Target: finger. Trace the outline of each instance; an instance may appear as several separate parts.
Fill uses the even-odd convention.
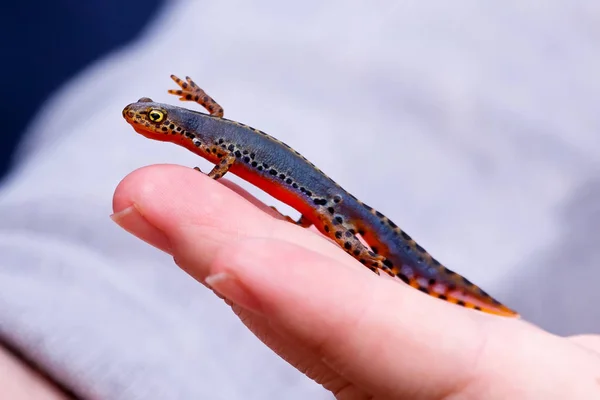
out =
[[[15,400],[46,399],[49,400],[66,400],[70,398],[50,381],[47,377],[40,374],[40,370],[36,370],[24,363],[12,353],[0,345],[0,398]]]
[[[120,211],[113,213],[110,217],[112,220],[128,232],[133,234],[142,240],[169,254],[172,254],[170,242],[166,235],[161,231],[149,223],[140,212],[134,203],[122,208],[120,203],[119,205]]]
[[[270,206],[267,205],[257,198],[248,192],[240,186],[226,179],[220,179],[219,182],[236,193],[241,196],[262,211],[276,219],[288,222],[285,216]],[[317,228],[313,225],[307,228],[297,227],[301,229],[306,229],[313,232],[318,234],[324,239],[335,243],[333,240],[321,235]]]
[[[313,234],[289,224],[270,218],[247,201],[222,185],[187,168],[172,166],[152,166],[135,171],[120,184],[115,195],[115,210],[133,203],[146,220],[166,236],[181,267],[201,282],[211,273],[211,265],[232,265],[248,274],[253,267],[257,275],[248,275],[248,288],[226,296],[235,297],[238,304],[261,314],[260,305],[252,300],[264,296],[264,304],[281,302],[278,308],[271,304],[269,317],[287,329],[295,331],[295,336],[327,354],[319,354],[335,369],[379,390],[406,388],[413,392],[423,384],[415,377],[429,375],[428,387],[448,389],[449,382],[455,384],[456,371],[462,370],[457,364],[468,358],[480,342],[473,332],[473,311],[464,310],[427,296],[396,282],[381,280],[361,266],[352,272],[358,276],[341,273],[338,265],[345,265],[348,259],[343,251]],[[369,286],[371,281],[386,282],[394,289],[379,290]],[[442,349],[435,348],[440,332],[449,332]],[[364,323],[355,327],[357,316],[367,316],[376,330]],[[403,378],[392,378],[383,371],[398,369],[404,373]],[[248,295],[248,289],[257,286],[258,290],[256,295]],[[247,248],[255,245],[261,256]],[[443,360],[436,364],[437,370],[430,365],[436,359]],[[259,237],[266,241],[259,247],[257,241]],[[406,297],[396,298],[397,293],[407,293]],[[383,305],[387,313],[381,314]],[[407,337],[397,336],[396,331]],[[289,293],[281,293],[284,287]]]
[[[327,240],[323,236],[270,216],[260,210],[269,208],[255,199],[251,202],[247,200],[249,194],[242,196],[217,182],[189,168],[171,165],[157,165],[139,169],[124,178],[115,191],[113,202],[113,209],[117,215],[112,218],[125,229],[160,249],[171,252],[174,245],[184,245],[181,241],[191,241],[193,246],[197,241],[196,237],[204,230],[209,230],[213,236],[254,236],[279,238],[308,247],[324,254],[329,254],[349,267],[364,270],[365,268],[344,252],[340,252],[338,246]],[[129,218],[134,220],[133,226],[126,225],[129,221],[122,218],[117,214],[135,204],[135,208],[126,213]],[[260,204],[259,209],[254,203]],[[140,233],[134,229],[141,229]]]
[[[281,336],[293,337],[308,346],[316,359],[320,359],[332,370],[349,381],[357,383],[358,387],[375,395],[418,396],[425,398],[441,398],[470,379],[472,363],[482,343],[474,311],[462,309],[432,298],[401,284],[372,277],[344,267],[325,256],[288,243],[269,239],[244,239],[219,247],[210,265],[210,274],[229,278],[213,280],[209,278],[207,283],[237,304],[265,317]],[[195,274],[195,268],[188,273]]]
[[[219,182],[220,183],[242,197],[253,205],[260,210],[275,218],[283,220],[284,218],[279,214],[275,212],[271,207],[267,205],[257,198],[235,183],[226,179],[220,179]]]
[[[351,392],[355,397],[338,397],[342,399],[365,399],[370,397],[362,389],[358,388],[323,363],[320,354],[313,351],[300,338],[286,334],[282,334],[273,329],[273,323],[263,316],[255,313],[227,299],[226,300],[234,312],[246,326],[250,330],[268,347],[301,372],[335,394],[341,391]]]
[[[119,204],[136,204],[150,223],[164,233],[173,246],[173,253],[186,257],[185,270],[201,281],[208,275],[231,276],[248,295],[246,300],[232,291],[231,297],[258,313],[271,325],[311,347],[313,353],[321,356],[340,375],[375,392],[388,389],[417,398],[434,393],[442,398],[463,387],[482,389],[469,382],[483,382],[500,394],[519,393],[518,388],[531,386],[532,380],[554,390],[547,380],[566,383],[573,377],[573,368],[565,371],[560,359],[581,365],[587,360],[555,338],[532,328],[518,329],[519,321],[501,319],[462,309],[424,295],[410,288],[363,273],[365,269],[339,268],[348,262],[339,248],[322,246],[325,241],[311,242],[317,235],[270,218],[249,203],[217,183],[186,169],[168,166],[145,168],[127,177],[136,189],[126,194],[117,190],[115,210],[119,210]],[[570,388],[572,393],[589,389],[590,377],[599,372],[591,363],[583,368],[586,383]],[[228,279],[223,279],[219,289],[227,292]],[[272,239],[282,236],[286,241]],[[284,235],[273,235],[273,231]]]
[[[597,353],[600,353],[600,335],[594,335],[586,334],[584,335],[578,335],[569,337],[570,340],[588,349]]]
[[[291,224],[272,219],[260,210],[269,208],[254,198],[251,206],[244,201],[247,197],[245,191],[239,187],[234,191],[245,198],[241,199],[210,179],[205,179],[194,171],[183,180],[182,175],[186,169],[169,166],[156,166],[141,169],[131,174],[121,182],[115,193],[113,207],[117,215],[114,219],[119,223],[129,223],[119,213],[134,221],[127,230],[160,248],[171,250],[171,239],[162,230],[175,237],[181,237],[178,226],[189,230],[184,242],[195,250],[191,253],[184,251],[175,252],[178,265],[187,271],[194,270],[194,275],[201,283],[206,273],[202,273],[202,265],[207,265],[214,251],[213,243],[219,238],[226,239],[239,237],[241,231],[248,230],[257,235],[285,238],[325,253],[333,251],[333,258],[347,263],[347,257],[336,245],[325,242],[315,235]],[[271,330],[268,321],[234,305],[234,310],[245,324],[262,340],[271,347],[278,350],[281,355],[310,377],[323,381],[327,387],[336,390],[347,386],[346,382],[335,374],[317,358],[313,358],[297,340],[279,336]],[[194,232],[189,222],[202,217],[190,215],[199,209],[206,217]],[[221,228],[232,225],[228,219],[238,223],[224,235]],[[270,222],[277,223],[275,229],[267,228]],[[352,266],[371,274],[361,265]],[[197,206],[189,210],[190,203]],[[151,224],[149,220],[154,222],[160,229]],[[193,183],[188,182],[189,177],[193,179]],[[236,184],[228,186],[235,189]],[[180,188],[193,189],[184,191]],[[136,228],[143,228],[140,233]]]
[[[288,243],[270,239],[244,239],[220,247],[210,266],[211,275],[224,274],[232,279],[227,283],[206,281],[222,294],[262,315],[281,336],[292,337],[303,343],[329,367],[340,376],[376,397],[419,398],[435,399],[455,396],[495,398],[589,398],[590,394],[598,394],[599,358],[579,349],[568,341],[516,320],[496,317],[457,307],[393,282],[362,275],[358,271],[342,267],[325,256]],[[243,288],[245,297],[238,297],[231,287]]]
[[[137,189],[137,180],[128,179],[123,181],[116,192],[114,200],[114,208],[121,210],[111,215],[111,219],[130,233],[137,235],[141,239],[167,253],[171,254],[170,244],[166,236],[147,221],[141,213],[139,208],[132,204],[130,194]],[[283,217],[274,211],[238,185],[226,179],[221,179],[220,183],[227,187],[248,201],[257,208],[275,218],[283,220]]]

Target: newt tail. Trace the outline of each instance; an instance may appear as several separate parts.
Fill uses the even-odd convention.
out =
[[[502,316],[518,317],[517,313],[501,303],[465,278],[443,266],[392,221],[381,213],[368,206],[346,191],[309,161],[286,144],[261,131],[243,124],[223,118],[224,110],[188,77],[184,81],[172,75],[172,79],[179,85],[180,89],[168,91],[184,101],[193,101],[203,106],[209,114],[155,102],[148,98],[143,98],[125,107],[123,111],[124,118],[139,133],[150,139],[171,142],[182,146],[215,164],[207,175],[216,180],[231,172],[300,212],[301,216],[297,221],[285,217],[291,222],[303,227],[314,225],[322,234],[332,239],[345,251],[375,273],[382,271],[433,297],[468,308]]]

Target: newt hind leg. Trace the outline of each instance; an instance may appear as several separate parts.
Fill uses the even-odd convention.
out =
[[[347,253],[378,275],[383,271],[389,275],[394,276],[386,262],[386,258],[375,253],[361,242],[356,235],[357,233],[356,229],[352,223],[347,221],[343,221],[341,216],[337,215],[331,220],[325,220],[324,230],[328,236],[344,249]]]
[[[180,96],[180,100],[185,101],[193,101],[199,104],[203,107],[213,116],[222,118],[224,114],[223,108],[192,80],[190,77],[186,76],[186,82],[174,75],[170,76],[181,88],[181,90],[176,90],[172,89],[168,90],[168,93]]]
[[[376,254],[364,245],[356,236],[355,230],[351,227],[346,226],[335,219],[330,228],[330,221],[325,222],[325,231],[327,236],[333,240],[339,245],[350,255],[359,261],[373,272],[379,275],[381,270],[393,276],[393,273],[385,263],[385,257]],[[289,222],[305,228],[309,227],[313,224],[303,215],[296,221],[280,212],[273,206],[269,207],[275,211]]]
[[[281,213],[276,207],[272,206],[269,207],[276,212],[281,216],[287,221],[294,224],[298,225],[304,228],[309,228],[312,224],[312,222],[307,218],[303,215],[301,215],[299,219],[295,221],[290,217]]]

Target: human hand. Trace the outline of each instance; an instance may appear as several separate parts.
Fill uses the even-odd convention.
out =
[[[520,320],[497,317],[459,307],[428,296],[398,281],[375,275],[320,234],[283,221],[268,207],[234,184],[225,180],[216,182],[188,168],[162,165],[140,169],[127,176],[115,190],[113,219],[126,230],[173,256],[178,266],[223,297],[246,326],[269,347],[299,370],[329,390],[339,399],[586,399],[600,397],[600,336],[558,337]]]
[[[4,343],[0,347],[0,399],[21,400],[65,400],[73,398],[62,391],[62,388],[55,385],[56,381],[52,381],[48,375],[44,375],[42,371],[35,368],[36,366],[27,363],[23,358],[19,358],[12,350],[10,345],[7,349]]]

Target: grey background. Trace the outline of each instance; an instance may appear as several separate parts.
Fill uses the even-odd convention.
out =
[[[133,132],[120,116],[123,106],[145,95],[164,102],[177,101],[165,91],[172,86],[169,74],[190,75],[225,108],[225,116],[261,129],[293,146],[352,193],[392,218],[446,265],[468,277],[537,324],[559,334],[600,332],[600,314],[597,310],[599,184],[600,72],[600,4],[591,1],[423,2],[410,1],[240,2],[173,1],[137,43],[109,56],[64,86],[46,105],[30,128],[19,154],[20,163],[0,192],[0,333],[18,343],[47,368],[88,398],[209,398],[213,399],[330,398],[322,390],[269,352],[236,319],[221,302],[172,265],[171,259],[119,230],[109,219],[112,193],[121,178],[137,167],[157,163],[209,166],[179,147],[144,139]],[[275,201],[243,182],[243,186],[271,205]]]

